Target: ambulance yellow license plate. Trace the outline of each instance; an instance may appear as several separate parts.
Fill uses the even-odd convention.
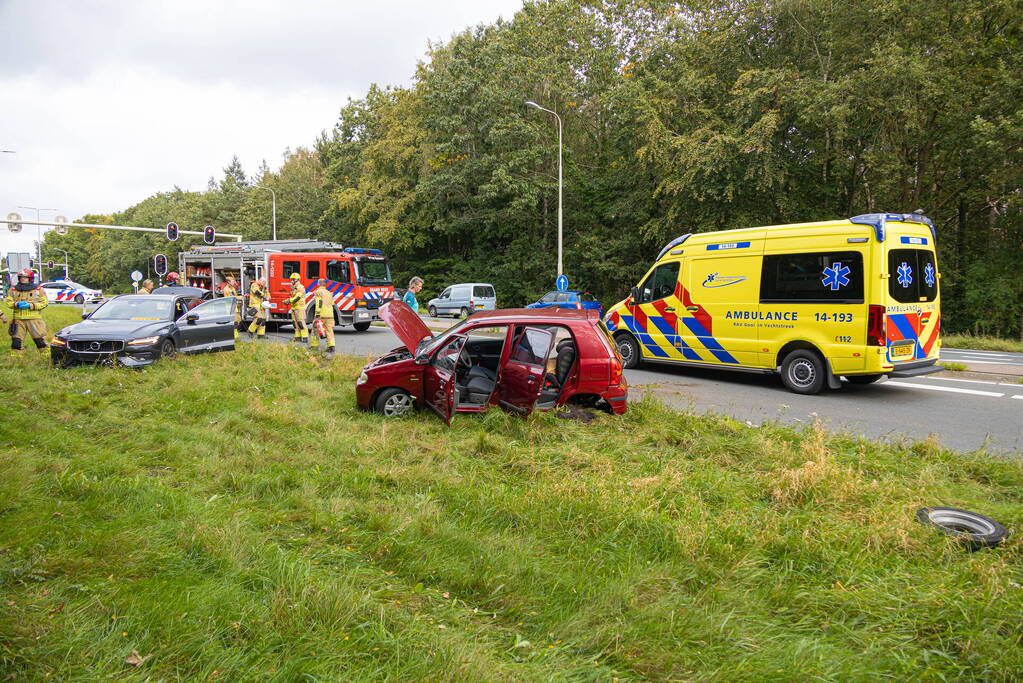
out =
[[[892,357],[911,356],[914,350],[914,343],[909,343],[907,344],[898,344],[890,346],[890,353]]]

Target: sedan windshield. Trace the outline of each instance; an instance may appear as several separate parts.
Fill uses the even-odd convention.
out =
[[[390,285],[392,282],[388,261],[375,261],[361,260],[357,262],[358,272],[358,285]]]
[[[135,296],[130,296],[111,300],[91,314],[90,319],[95,320],[170,320],[173,309],[173,298],[157,299],[143,298]]]

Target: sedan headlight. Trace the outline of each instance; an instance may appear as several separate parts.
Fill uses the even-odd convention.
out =
[[[58,336],[54,336],[51,340],[50,345],[56,347],[67,347],[67,340],[63,338]]]
[[[132,340],[127,342],[127,346],[140,346],[156,344],[159,340],[159,336],[151,336]]]
[[[364,370],[359,376],[357,380],[357,385],[365,384],[368,380],[368,376],[367,374]]]

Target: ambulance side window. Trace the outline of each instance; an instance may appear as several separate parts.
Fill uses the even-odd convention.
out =
[[[320,278],[320,263],[317,261],[310,261],[306,263],[307,270],[306,274],[307,278]]]
[[[648,277],[640,287],[640,299],[638,303],[647,303],[664,298],[673,294],[675,290],[678,278],[680,264],[676,261],[658,266]]]
[[[347,283],[350,281],[349,270],[349,263],[344,261],[331,260],[327,262],[326,273],[327,279],[337,282]]]
[[[815,252],[815,253],[769,254],[764,256],[760,293],[761,303],[863,303],[863,260],[860,252]]]

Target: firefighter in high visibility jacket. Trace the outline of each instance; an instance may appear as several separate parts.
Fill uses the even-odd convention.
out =
[[[306,292],[305,288],[301,283],[300,275],[297,272],[290,275],[292,283],[289,297],[287,301],[290,306],[291,314],[294,330],[293,343],[304,343],[308,342],[309,333],[305,321],[305,302]]]
[[[313,291],[314,319],[314,333],[309,336],[311,348],[318,348],[321,329],[326,339],[327,346],[325,356],[328,360],[333,358],[335,345],[334,328],[334,307],[333,296],[326,286],[326,280],[320,279],[317,283],[317,288]]]
[[[269,294],[266,288],[266,284],[264,279],[260,279],[253,282],[249,291],[249,314],[254,316],[252,321],[247,330],[250,339],[255,335],[260,339],[266,339],[266,325],[268,312],[267,308],[263,305],[269,298]]]
[[[16,285],[10,289],[4,303],[6,308],[12,311],[12,321],[9,329],[12,339],[12,350],[19,351],[23,348],[23,339],[27,336],[33,339],[38,349],[43,352],[48,346],[45,340],[46,328],[41,312],[49,303],[41,287],[33,283],[34,275],[32,270],[27,268],[18,272]]]
[[[243,303],[241,297],[238,296],[238,290],[234,276],[228,276],[227,280],[222,289],[222,297],[233,297],[236,301],[234,309],[234,338],[237,340],[242,321],[241,310]]]

